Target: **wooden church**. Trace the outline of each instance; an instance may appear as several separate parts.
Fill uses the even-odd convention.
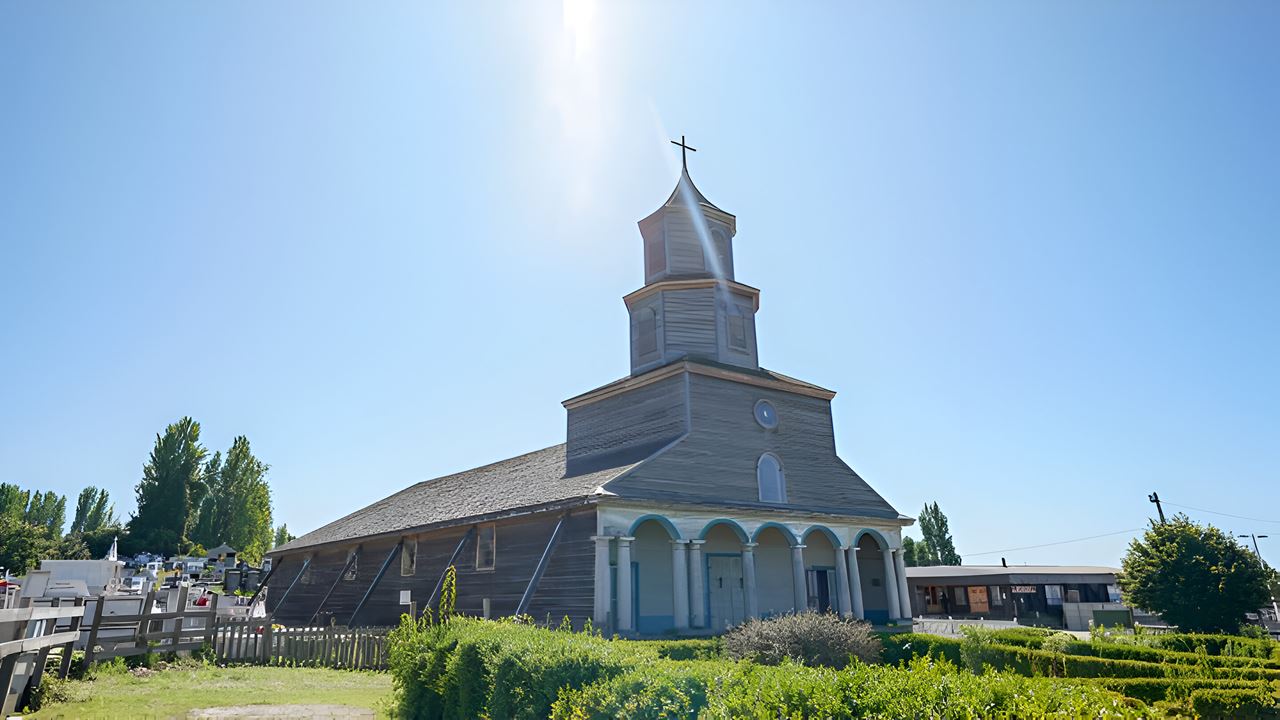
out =
[[[623,298],[630,315],[630,375],[566,400],[567,436],[562,444],[417,484],[270,551],[273,568],[266,584],[266,607],[283,624],[391,625],[404,612],[436,605],[445,568],[456,567],[458,612],[489,617],[523,614],[558,623],[564,616],[624,634],[713,633],[744,620],[814,607],[880,623],[910,617],[900,529],[910,524],[836,454],[830,390],[760,367],[755,324],[761,291],[737,281],[734,271],[735,216],[710,203],[692,183],[686,165],[670,198],[638,225],[643,239],[644,285]]]

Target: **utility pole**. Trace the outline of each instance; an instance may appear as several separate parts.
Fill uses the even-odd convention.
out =
[[[1149,501],[1156,505],[1161,523],[1164,524],[1166,521],[1162,508],[1161,501],[1156,491],[1149,494]]]

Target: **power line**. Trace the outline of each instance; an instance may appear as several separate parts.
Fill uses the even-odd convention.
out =
[[[1276,524],[1280,524],[1280,520],[1259,518],[1232,514],[1190,506],[1183,505],[1165,500],[1161,500],[1166,504],[1186,509],[1238,519]]]
[[[976,553],[965,553],[964,557],[973,557],[1001,553],[1033,549],[1066,544],[1119,535],[1142,531],[1145,528],[1136,528],[1080,538],[1036,545],[1028,546]]]

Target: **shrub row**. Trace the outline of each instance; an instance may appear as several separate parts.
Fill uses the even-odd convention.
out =
[[[973,639],[960,640],[917,634],[902,634],[885,637],[884,661],[899,664],[909,657],[925,657],[948,660],[977,672],[988,666],[1026,676],[1071,677],[1095,678],[1223,677],[1242,680],[1280,680],[1280,669],[1244,666],[1227,668],[1203,667],[1189,664],[1145,661],[1069,654]]]
[[[1197,689],[1192,692],[1189,704],[1197,717],[1212,720],[1226,719],[1239,720],[1256,720],[1280,718],[1280,702],[1276,695],[1262,690],[1220,689]]]
[[[719,638],[697,638],[695,639],[665,640],[649,640],[637,642],[657,653],[660,658],[675,660],[705,660],[721,658],[723,652]]]
[[[1247,690],[1257,692],[1266,692],[1272,689],[1272,684],[1265,681],[1210,678],[1096,678],[1088,681],[1098,686],[1150,704],[1162,701],[1189,698],[1194,691],[1204,689],[1227,690]]]
[[[1203,648],[1210,664],[1222,666],[1235,665],[1258,665],[1280,670],[1280,644],[1272,641],[1224,635],[1180,634],[1149,635],[1118,635],[1089,642],[1074,640],[1065,644],[1066,651],[1071,654],[1161,662],[1203,662],[1206,658],[1196,648]],[[1001,644],[1041,648],[1047,639],[1061,633],[1030,628],[1007,628],[984,632]]]
[[[513,623],[456,618],[440,626],[406,619],[391,635],[391,670],[395,684],[398,717],[431,719],[485,717],[582,719],[623,717],[636,718],[917,717],[1034,717],[1052,714],[1095,717],[1142,717],[1147,710],[1139,703],[1094,684],[992,673],[976,676],[948,664],[915,659],[907,669],[854,663],[843,669],[802,666],[787,662],[775,667],[725,659],[677,661],[660,657],[675,652],[669,644],[608,640],[593,635],[551,631]]]

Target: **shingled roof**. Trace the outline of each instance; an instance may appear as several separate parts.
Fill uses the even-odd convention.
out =
[[[603,484],[634,467],[635,463],[565,478],[565,444],[554,446],[455,474],[420,482],[270,551],[271,555],[303,548],[365,537],[451,524],[456,521],[587,498]]]

